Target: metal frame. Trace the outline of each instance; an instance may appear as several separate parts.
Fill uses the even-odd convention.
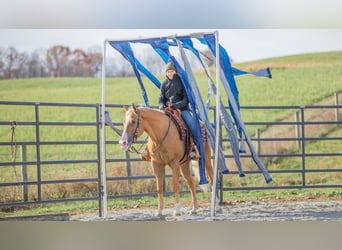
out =
[[[216,45],[216,75],[217,91],[216,98],[217,114],[218,120],[215,122],[219,121],[220,103],[220,91],[219,84],[220,80],[219,47],[219,34],[218,30],[213,32],[203,32],[193,33],[186,35],[178,36],[180,35],[173,35],[161,37],[147,37],[143,38],[123,39],[106,39],[104,42],[103,54],[102,77],[102,107],[101,111],[102,119],[102,162],[103,190],[103,207],[104,211],[103,214],[106,219],[107,215],[107,204],[106,181],[106,176],[105,143],[105,108],[105,91],[106,65],[106,46],[109,42],[113,41],[126,42],[137,42],[149,39],[160,39],[164,38],[168,39],[172,39],[185,37],[196,38],[206,35],[215,35]],[[216,157],[214,162],[214,176],[213,187],[217,187],[217,178],[218,158]],[[216,188],[214,188],[212,193],[213,199],[211,205],[212,209],[211,216],[214,216],[214,211],[216,195]],[[218,145],[219,131],[216,131],[216,143],[214,151],[216,156],[219,149]]]

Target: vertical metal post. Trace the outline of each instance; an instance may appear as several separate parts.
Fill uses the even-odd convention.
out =
[[[219,195],[219,199],[221,205],[223,202],[223,174],[219,173],[218,174],[218,178],[219,178],[218,183]],[[223,149],[222,138],[222,123],[220,119],[220,123],[219,127],[220,131],[220,135],[219,140],[221,148]],[[215,113],[215,121],[216,119],[216,111]]]
[[[130,160],[127,160],[125,166],[126,164],[126,174],[127,176],[131,176],[131,164]],[[126,159],[130,159],[130,155],[128,151],[124,151],[125,157]]]
[[[107,216],[107,204],[106,173],[106,136],[105,129],[106,131],[105,120],[105,89],[106,69],[105,71],[106,65],[106,48],[107,40],[104,41],[103,54],[102,75],[102,97],[101,114],[102,122],[101,120],[102,128],[101,134],[102,138],[102,141],[101,139],[102,145],[102,154],[101,158],[102,170],[102,189],[101,187],[103,202],[103,217],[106,218]]]
[[[218,162],[219,140],[218,141],[219,136],[219,126],[218,128],[220,121],[220,76],[219,45],[219,34],[217,30],[215,33],[216,61],[215,60],[216,66],[216,118],[216,133],[215,150],[214,167],[213,186],[212,190],[211,211],[211,216],[212,218],[215,214],[215,209],[217,185]]]
[[[255,132],[256,144],[256,151],[257,155],[260,155],[261,150],[260,135],[260,129],[258,128],[257,127]]]
[[[22,174],[21,173],[23,185],[22,187],[23,197],[24,201],[28,201],[28,187],[25,183],[27,182],[27,166],[25,162],[27,161],[27,152],[26,145],[21,145],[20,149],[21,151],[21,162],[23,162],[21,170]]]
[[[301,113],[301,145],[302,163],[302,186],[305,187],[306,185],[306,180],[305,176],[306,172],[305,159],[305,124],[304,111],[305,107],[303,106],[300,107]]]
[[[336,107],[335,112],[335,117],[337,125],[337,126],[341,126],[340,125],[338,122],[340,121],[339,113],[339,109],[340,108]],[[335,105],[338,106],[339,104],[339,93],[337,93],[339,92],[335,93],[335,99],[334,97],[335,101]]]
[[[102,190],[101,171],[101,146],[100,140],[101,142],[100,133],[100,117],[99,104],[97,104],[96,107],[96,132],[97,150],[97,162],[98,172],[97,176],[98,180],[98,205],[99,205],[98,209],[99,213],[99,217],[102,217]]]
[[[41,201],[41,168],[40,164],[41,160],[40,151],[40,137],[39,118],[39,107],[40,103],[35,103],[35,114],[36,132],[36,152],[37,170],[37,193],[38,201]]]
[[[295,129],[295,135],[297,140],[296,141],[298,149],[302,148],[301,147],[300,134],[299,117],[299,113],[297,110],[295,113],[295,124],[296,122]]]
[[[131,166],[130,155],[128,151],[124,151],[125,156],[126,160],[125,162],[126,170],[126,174],[127,176],[131,176],[132,175],[131,172]],[[128,179],[127,182],[128,187],[130,187],[131,183],[132,185],[132,180],[130,179]]]

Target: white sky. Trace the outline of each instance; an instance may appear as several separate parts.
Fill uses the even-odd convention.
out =
[[[342,50],[342,29],[219,29],[219,40],[222,46],[226,48],[231,58],[236,62],[243,62],[266,58],[306,53],[332,51]],[[200,31],[207,32],[216,31],[212,29],[128,29],[0,29],[0,47],[14,46],[20,52],[29,52],[39,48],[48,48],[54,45],[63,45],[68,46],[72,49],[79,48],[86,49],[96,45],[102,47],[105,39],[111,39],[166,36],[175,34],[184,35]]]

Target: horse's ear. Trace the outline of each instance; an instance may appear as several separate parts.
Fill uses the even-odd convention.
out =
[[[126,111],[130,108],[126,105],[123,105],[123,109]]]
[[[132,107],[134,112],[136,113],[137,112],[137,108],[134,103],[132,103]]]

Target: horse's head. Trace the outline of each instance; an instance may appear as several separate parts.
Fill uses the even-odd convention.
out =
[[[131,145],[138,137],[140,121],[141,118],[139,112],[134,104],[132,104],[132,105],[129,109],[127,106],[123,106],[126,111],[126,112],[124,120],[123,125],[124,126],[121,138],[119,141],[119,144],[122,150],[127,150]]]

